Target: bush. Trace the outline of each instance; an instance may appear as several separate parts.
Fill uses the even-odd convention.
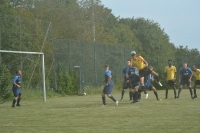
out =
[[[70,73],[67,71],[64,72],[60,72],[59,75],[58,84],[59,92],[63,94],[72,95],[76,95],[78,94],[79,84],[76,84],[80,82],[79,81],[77,73],[74,71],[73,71]]]
[[[0,96],[2,100],[4,100],[8,99],[11,95],[12,94],[11,91],[11,86],[12,88],[11,83],[11,81],[12,77],[9,71],[6,66],[7,65],[1,64],[0,65],[0,75],[1,73],[0,78]]]

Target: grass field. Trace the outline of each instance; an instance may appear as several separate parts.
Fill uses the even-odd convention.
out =
[[[110,99],[106,98],[107,102],[107,107],[102,107],[101,95],[72,96],[53,98],[47,99],[47,102],[37,101],[32,100],[28,101],[21,101],[21,107],[11,108],[11,101],[0,105],[0,133],[48,133],[122,133],[196,133],[200,133],[200,98],[192,100],[190,97],[189,90],[183,90],[179,99],[174,99],[172,90],[169,91],[169,97],[166,101],[164,98],[164,91],[158,91],[159,96],[163,101],[156,101],[153,92],[148,91],[149,97],[146,101],[143,94],[142,96],[143,100],[140,102],[135,104],[131,104],[128,99],[128,92],[125,93],[125,99],[116,106]],[[116,91],[113,95],[118,99],[120,98],[120,93]]]

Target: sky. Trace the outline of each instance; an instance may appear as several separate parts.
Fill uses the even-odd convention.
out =
[[[188,46],[189,49],[196,48],[200,51],[200,0],[101,0],[102,4],[106,7],[112,10],[112,13],[116,16],[120,16],[120,18],[133,18],[143,17],[143,18],[152,20],[155,22],[159,23],[161,27],[170,38],[170,42],[172,43],[176,46]]]

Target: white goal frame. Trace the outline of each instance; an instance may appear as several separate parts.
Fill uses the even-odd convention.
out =
[[[41,55],[42,59],[42,75],[43,89],[43,101],[46,102],[46,92],[45,77],[45,72],[44,57],[44,53],[42,52],[34,52],[20,51],[14,51],[4,50],[0,50],[0,53],[9,53],[24,54],[30,54]]]

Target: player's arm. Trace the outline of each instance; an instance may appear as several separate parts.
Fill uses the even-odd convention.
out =
[[[108,85],[111,80],[111,76],[108,76],[108,81],[106,82],[106,86],[108,86]]]
[[[143,61],[146,66],[148,66],[148,62],[143,58]]]

